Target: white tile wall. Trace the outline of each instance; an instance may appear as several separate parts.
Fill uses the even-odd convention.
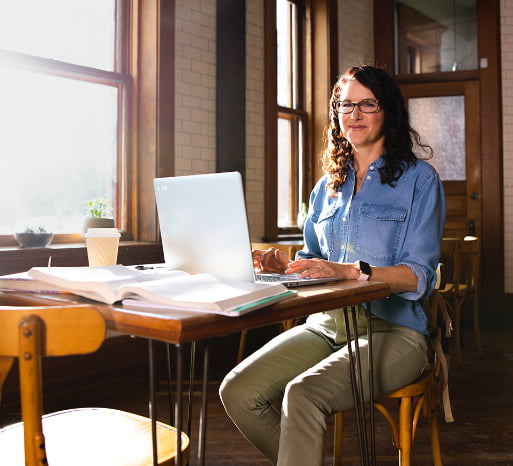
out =
[[[265,143],[264,124],[264,11],[263,0],[247,0],[246,5],[246,80],[247,86],[246,95],[246,200],[251,238],[260,239],[264,232],[264,147]]]
[[[373,22],[373,0],[338,0],[338,22],[339,74],[345,72],[347,68],[360,65],[375,65]]]
[[[215,129],[216,61],[216,2],[212,0],[176,0],[175,91],[175,176],[214,172],[216,164],[215,155]]]
[[[505,275],[505,293],[513,293],[513,175],[512,177],[513,169],[513,3],[509,0],[501,0],[500,4],[501,18],[501,33],[502,89],[503,111],[503,161],[504,205],[504,241],[505,255],[504,259]]]

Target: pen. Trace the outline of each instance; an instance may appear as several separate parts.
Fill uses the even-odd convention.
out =
[[[48,264],[47,269],[48,267],[48,273],[52,272],[51,271],[51,264],[52,256],[49,256],[48,260]]]

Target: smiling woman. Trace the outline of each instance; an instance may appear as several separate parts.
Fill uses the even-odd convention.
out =
[[[40,224],[58,234],[80,233],[83,219],[83,206],[87,199],[105,196],[111,205],[118,206],[118,200],[122,198],[120,173],[125,162],[124,144],[129,77],[119,71],[125,68],[119,57],[125,56],[120,49],[122,42],[119,36],[126,27],[121,24],[124,18],[118,6],[124,3],[113,0],[82,0],[78,1],[53,0],[46,2],[0,2],[0,100],[2,104],[0,115],[0,129],[3,135],[0,141],[0,196],[11,201],[0,205],[0,235],[7,235],[29,224]]]

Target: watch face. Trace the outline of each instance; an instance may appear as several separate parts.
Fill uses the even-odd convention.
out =
[[[361,272],[366,275],[371,275],[371,270],[370,266],[367,262],[361,261],[359,261],[359,267]]]

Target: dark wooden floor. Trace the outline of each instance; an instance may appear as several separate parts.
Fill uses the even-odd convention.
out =
[[[495,465],[513,465],[513,330],[508,328],[483,331],[483,354],[475,353],[471,335],[465,334],[464,342],[465,346],[464,359],[461,367],[456,367],[451,361],[450,382],[450,391],[455,422],[450,424],[440,421],[441,446],[445,465],[459,466],[474,465],[490,466]],[[212,369],[209,386],[209,394],[206,464],[210,466],[256,466],[269,464],[235,429],[225,414],[217,396],[217,389],[221,375],[232,366],[237,343],[236,336],[216,341],[212,354]],[[143,414],[147,414],[147,379],[142,375],[134,374],[133,379],[120,382],[105,382],[57,399],[51,399],[46,402],[47,410],[62,409],[73,406],[100,405],[131,410]],[[397,454],[391,443],[388,427],[377,412],[377,465],[397,465]],[[429,438],[424,419],[420,423],[414,447],[413,466],[432,465]],[[346,416],[345,448],[344,465],[360,465],[356,441],[356,433],[353,414]],[[191,466],[196,464],[197,412],[201,394],[198,381],[194,386],[194,413]],[[159,415],[163,420],[167,419],[166,383],[162,380],[159,385],[160,389],[158,399]],[[326,465],[331,465],[331,426],[326,439]],[[0,425],[18,414],[5,409],[0,409]]]

